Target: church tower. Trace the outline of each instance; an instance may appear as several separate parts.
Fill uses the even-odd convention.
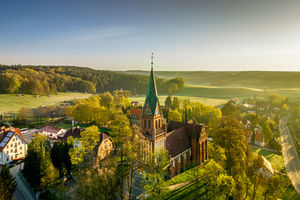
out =
[[[166,138],[165,127],[163,119],[162,111],[161,111],[158,97],[157,92],[156,84],[153,69],[153,54],[152,52],[151,61],[151,69],[149,82],[147,94],[146,96],[142,114],[141,119],[141,124],[142,132],[145,138],[148,150],[152,152],[154,152],[159,148],[164,146]]]

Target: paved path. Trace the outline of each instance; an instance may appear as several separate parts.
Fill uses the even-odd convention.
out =
[[[174,190],[185,186],[188,185],[194,181],[194,179],[192,180],[180,183],[173,185],[168,186],[169,190]]]
[[[33,196],[32,195],[25,184],[24,183],[19,176],[18,173],[20,166],[21,165],[17,165],[11,168],[10,169],[11,174],[16,178],[17,182],[17,188],[15,192],[13,194],[13,200],[34,200]]]
[[[288,117],[283,117],[280,121],[279,127],[280,129],[281,136],[282,152],[284,159],[285,166],[292,183],[299,194],[300,194],[300,160],[293,142],[291,134],[288,128],[287,123]]]

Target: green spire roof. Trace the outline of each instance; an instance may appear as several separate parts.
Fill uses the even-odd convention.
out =
[[[158,102],[158,97],[157,92],[155,79],[153,71],[153,56],[152,54],[151,71],[150,76],[148,89],[146,98],[145,103],[146,105],[146,101],[148,101],[152,115],[153,116],[154,116],[156,108],[156,106]]]

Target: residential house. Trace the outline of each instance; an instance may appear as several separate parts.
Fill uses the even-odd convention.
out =
[[[9,163],[16,160],[24,159],[27,153],[27,146],[28,142],[23,138],[22,134],[19,129],[16,129],[12,127],[6,129],[3,125],[0,130],[0,165],[8,164]]]
[[[41,133],[47,136],[48,138],[53,139],[58,139],[58,138],[63,136],[65,134],[66,130],[64,129],[49,125],[47,125],[38,130],[38,133]]]
[[[261,133],[256,133],[254,139],[254,141],[255,145],[263,147],[265,146],[264,135],[264,134],[260,132]]]
[[[101,133],[100,134],[100,139],[98,143],[95,148],[95,152],[97,156],[97,159],[95,157],[95,160],[102,160],[104,158],[114,150],[114,145],[113,141],[109,135],[103,131],[109,132],[110,130],[111,129],[104,128],[100,128]],[[60,139],[63,141],[65,141],[71,136],[74,138],[81,138],[81,132],[85,130],[78,127],[73,127],[66,132],[63,137],[59,138]],[[79,143],[76,145],[80,145]]]
[[[142,114],[142,109],[140,108],[132,108],[129,110],[129,114],[128,118],[129,118],[132,125],[135,124],[137,124]]]

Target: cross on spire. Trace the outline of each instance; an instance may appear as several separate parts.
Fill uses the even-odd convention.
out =
[[[153,70],[153,51],[151,54],[151,70]]]

